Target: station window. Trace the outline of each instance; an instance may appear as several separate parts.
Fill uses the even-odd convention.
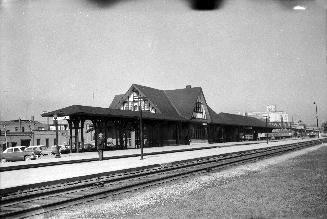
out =
[[[15,131],[18,132],[18,127],[15,127]]]
[[[202,107],[202,103],[201,102],[197,102],[195,107],[194,112],[199,113],[203,113]]]
[[[40,145],[40,139],[37,139],[37,145]]]
[[[22,128],[22,132],[26,131],[25,130],[23,126]]]

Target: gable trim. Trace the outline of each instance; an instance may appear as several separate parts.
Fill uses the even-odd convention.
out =
[[[207,119],[208,123],[211,123],[212,119],[211,118],[209,107],[208,107],[206,99],[202,89],[203,88],[199,88],[202,90],[200,91],[205,103],[206,113],[207,111]]]
[[[158,107],[157,106],[157,105],[152,102],[147,96],[148,95],[146,95],[138,88],[136,84],[132,84],[132,85],[124,95],[121,100],[122,101],[126,101],[126,98],[130,97],[128,96],[133,92],[133,88],[134,89],[138,91],[140,96],[143,96],[148,98],[146,99],[150,102],[151,106],[155,107],[156,113],[160,113],[160,114],[162,113]],[[121,105],[123,102],[118,103]]]

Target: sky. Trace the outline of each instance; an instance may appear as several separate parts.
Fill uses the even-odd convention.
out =
[[[327,120],[327,96],[326,41],[327,3],[323,0],[292,1],[274,0],[226,0],[215,10],[193,10],[190,1],[182,0],[102,0],[0,0],[0,120],[8,120],[21,118],[30,119],[32,115],[41,122],[47,121],[39,115],[44,111],[50,111],[76,104],[89,106],[108,107],[115,95],[125,93],[133,83],[165,90],[183,88],[187,85],[202,87],[208,105],[217,112],[237,113],[242,112],[265,111],[267,105],[274,104],[280,110],[287,112],[294,122],[301,120],[308,124],[315,124],[315,106],[313,102],[317,103],[319,123]],[[301,8],[306,10],[294,10],[295,5]]]

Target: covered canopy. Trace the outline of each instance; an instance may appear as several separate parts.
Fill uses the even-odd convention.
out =
[[[64,108],[45,113],[41,114],[42,117],[52,117],[56,115],[60,117],[66,116],[75,117],[89,117],[89,119],[96,118],[101,118],[105,117],[112,118],[114,117],[119,118],[138,118],[140,114],[140,112],[138,111],[134,111],[114,109],[97,107],[86,106],[78,105],[73,105]],[[180,121],[184,121],[185,119],[176,115],[165,115],[157,113],[152,113],[144,111],[142,111],[142,116],[144,119],[163,120]]]

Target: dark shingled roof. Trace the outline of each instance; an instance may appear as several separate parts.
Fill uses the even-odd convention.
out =
[[[191,119],[193,114],[193,110],[195,106],[195,103],[198,97],[202,94],[202,90],[200,87],[188,88],[172,90],[161,90],[136,84],[131,85],[145,96],[157,107],[162,114],[167,115],[173,115],[177,117],[180,116],[186,119]],[[109,108],[115,109],[119,108],[117,99],[121,98],[125,95],[116,95]]]
[[[232,125],[245,126],[262,127],[266,127],[266,123],[265,122],[260,120],[253,117],[249,117],[240,115],[225,113],[219,113],[218,115],[217,122],[220,124]]]
[[[208,107],[211,118],[213,123],[218,124],[228,125],[241,126],[261,127],[266,127],[266,125],[265,121],[252,117],[239,115],[227,113],[224,113],[222,112],[218,114],[215,112],[209,107]],[[270,128],[271,128],[271,126],[267,126]]]
[[[193,114],[193,112],[197,98],[201,95],[202,89],[199,87],[193,87],[195,88],[190,88],[171,90],[166,90],[164,91],[173,105],[175,106],[175,108],[180,115],[186,119],[191,119]]]
[[[147,97],[149,101],[153,103],[159,110],[162,114],[167,115],[172,115],[176,117],[180,117],[180,116],[173,106],[163,90],[160,90],[148,87],[135,84],[132,85],[136,88]]]
[[[122,99],[125,94],[118,94],[120,95],[115,95],[115,96],[109,107],[109,108],[114,109],[119,109],[119,103]]]

